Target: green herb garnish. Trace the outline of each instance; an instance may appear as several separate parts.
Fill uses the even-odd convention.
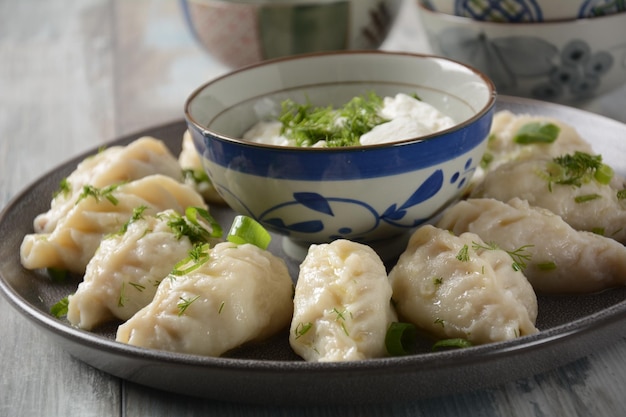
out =
[[[81,200],[90,197],[94,198],[98,203],[102,197],[104,198],[114,205],[117,205],[119,201],[112,193],[122,184],[114,184],[103,188],[99,188],[89,185],[84,185],[82,191],[76,202],[77,205]]]
[[[385,337],[385,346],[388,354],[392,356],[401,356],[409,354],[416,343],[417,337],[416,327],[412,323],[392,322],[387,330]]]
[[[63,178],[59,183],[58,189],[54,192],[53,197],[54,198],[55,198],[59,195],[64,195],[62,196],[66,197],[70,194],[72,189],[71,184],[68,180],[67,178]]]
[[[267,230],[259,223],[255,220],[247,216],[241,215],[237,215],[234,219],[226,239],[230,242],[239,245],[247,243],[252,244],[262,249],[266,250],[271,240],[271,236]]]
[[[524,125],[517,132],[513,139],[514,142],[520,144],[530,144],[541,143],[548,144],[554,142],[557,138],[560,132],[560,128],[556,125],[552,123],[536,122],[532,122]]]
[[[334,109],[330,106],[326,107],[313,107],[309,102],[300,105],[289,98],[281,103],[282,110],[278,120],[282,123],[281,134],[289,139],[294,140],[297,146],[311,146],[320,141],[326,141],[327,147],[358,146],[360,136],[368,132],[378,125],[389,121],[378,114],[382,106],[382,98],[374,93],[355,97],[340,109]]]
[[[613,176],[613,171],[611,167],[602,163],[602,159],[601,155],[592,155],[582,152],[577,151],[573,154],[568,154],[554,158],[547,167],[548,180],[550,184],[572,185],[578,187],[593,180],[601,184],[605,185],[609,183]]]
[[[304,323],[300,322],[296,327],[294,330],[295,339],[297,339],[305,335],[313,326],[314,325],[310,322]]]
[[[595,193],[593,194],[589,194],[577,196],[574,199],[575,202],[579,204],[591,201],[602,198],[599,194]]]
[[[476,242],[472,242],[472,246],[474,250],[482,249],[485,250],[503,250],[512,258],[513,262],[512,266],[514,270],[521,271],[526,268],[527,264],[526,262],[530,261],[532,256],[531,254],[526,253],[527,249],[532,247],[535,245],[524,245],[518,248],[511,251],[506,250],[502,249],[494,242],[489,242],[484,245]]]
[[[53,282],[60,283],[65,282],[67,279],[69,275],[68,271],[56,268],[55,268],[49,267],[51,268],[47,268],[48,275],[49,275]]]
[[[459,261],[465,262],[469,261],[469,248],[467,244],[465,244],[459,251],[456,257]]]
[[[216,238],[221,237],[223,231],[220,225],[210,214],[207,210],[199,207],[187,207],[184,217],[177,213],[170,214],[168,218],[168,225],[174,232],[178,240],[184,236],[188,237],[192,243],[206,243],[212,238]],[[199,221],[202,220],[209,226],[210,231]]]
[[[210,260],[210,245],[207,243],[196,243],[188,253],[187,257],[175,264],[169,276],[172,278],[185,275],[196,270]]]
[[[454,338],[450,339],[445,339],[437,341],[432,347],[433,352],[434,351],[447,348],[467,348],[473,346],[471,342],[466,339],[460,338]]]
[[[193,302],[197,300],[200,296],[196,296],[195,298],[190,299],[186,299],[183,297],[179,297],[180,301],[177,305],[179,311],[178,312],[178,316],[181,316]]]
[[[204,170],[198,169],[199,170],[193,169],[183,169],[183,175],[184,179],[192,180],[196,184],[211,183],[210,179],[208,175]]]
[[[54,317],[59,318],[66,316],[68,312],[69,300],[69,296],[65,297],[56,303],[51,307],[50,312]]]

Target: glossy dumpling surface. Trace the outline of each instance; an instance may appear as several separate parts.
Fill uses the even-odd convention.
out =
[[[346,240],[340,239],[328,244],[312,245],[301,265],[294,298],[294,311],[289,339],[291,345],[295,352],[307,361],[326,362],[357,360],[385,356],[385,334],[391,322],[396,320],[396,315],[391,305],[391,290],[384,265],[378,255],[369,246]]]
[[[250,244],[238,245],[228,242],[218,244],[208,252],[208,261],[189,273],[162,281],[153,300],[118,328],[117,341],[149,348],[210,356],[217,356],[251,341],[264,339],[287,327],[291,319],[293,308],[292,298],[293,284],[284,261],[268,252]]]
[[[456,234],[471,232],[477,234],[486,242],[493,242],[499,247],[510,252],[519,251],[530,258],[524,260],[526,267],[523,272],[537,291],[549,293],[569,293],[594,292],[626,283],[626,247],[612,239],[589,232],[576,231],[558,216],[547,210],[530,206],[526,201],[515,198],[506,203],[493,199],[470,199],[458,203],[445,212],[437,226],[450,230]]]
[[[502,250],[481,249],[487,245],[478,236],[467,232],[457,237],[448,231],[428,225],[419,228],[411,237],[408,245],[389,275],[396,307],[401,320],[411,322],[437,339],[464,338],[475,344],[480,344],[508,340],[537,332],[535,325],[538,307],[535,293],[524,275],[512,267],[512,258]]]
[[[87,264],[94,254],[104,236],[119,231],[132,215],[135,208],[146,206],[145,215],[152,215],[169,208],[183,214],[189,206],[206,208],[206,204],[201,196],[192,188],[164,175],[157,174],[148,176],[131,182],[121,184],[104,193],[100,191],[78,197],[70,210],[58,223],[51,233],[34,233],[25,236],[20,249],[21,262],[26,269],[53,268],[80,273],[84,273]]]

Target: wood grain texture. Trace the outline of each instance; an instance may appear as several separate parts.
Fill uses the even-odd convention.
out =
[[[0,1],[0,207],[4,205],[27,185],[71,156],[105,144],[115,137],[180,118],[185,98],[200,83],[223,73],[227,70],[205,54],[193,41],[186,29],[176,0],[30,0],[10,1]],[[38,329],[18,313],[4,298],[0,297],[0,416],[254,416],[434,416],[601,416],[620,416],[626,408],[626,340],[622,340],[587,357],[549,372],[480,391],[407,403],[344,407],[321,405],[308,408],[230,404],[165,393],[117,379],[75,360],[58,346],[42,337]],[[407,7],[384,49],[427,52],[414,12],[407,0]],[[589,105],[589,109],[626,122],[626,86]]]

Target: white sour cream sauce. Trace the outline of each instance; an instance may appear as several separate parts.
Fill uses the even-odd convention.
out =
[[[403,93],[399,93],[394,97],[385,97],[379,115],[390,121],[379,125],[360,137],[360,144],[364,146],[393,142],[406,139],[410,139],[427,135],[452,127],[455,123],[453,119],[438,110],[429,104]],[[285,146],[296,146],[295,142],[281,135],[281,123],[277,121],[263,121],[256,124],[244,134],[243,139],[253,142],[272,145]],[[313,147],[325,147],[326,145],[324,141],[317,142]]]

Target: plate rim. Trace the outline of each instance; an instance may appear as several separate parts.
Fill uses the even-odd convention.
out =
[[[319,375],[348,373],[356,375],[375,373],[414,374],[424,371],[442,372],[462,366],[488,361],[498,362],[512,356],[523,355],[538,349],[548,349],[552,346],[601,331],[609,331],[626,318],[626,299],[620,302],[596,312],[533,334],[509,341],[481,345],[461,350],[436,352],[406,356],[371,359],[364,361],[321,363],[301,361],[247,359],[243,358],[210,357],[149,349],[126,345],[93,333],[73,327],[31,304],[6,280],[2,262],[0,266],[0,291],[13,307],[30,321],[61,338],[71,345],[76,344],[78,348],[94,349],[129,359],[139,359],[151,362],[198,368],[198,372],[214,370],[230,372],[240,371],[267,374],[279,373],[286,374],[303,372],[309,375]],[[0,224],[4,223],[8,215],[49,175],[69,167],[97,150],[93,148],[80,153],[41,175],[12,197],[0,213]],[[626,130],[626,125],[608,117],[572,107],[530,99],[500,95],[495,104],[523,104],[533,107],[549,107],[558,111],[579,112],[586,117],[602,118],[605,123],[617,123],[619,128]],[[130,141],[152,131],[185,127],[185,120],[181,119],[138,131],[107,142],[107,146]],[[146,381],[126,375],[120,375],[96,365],[98,369],[147,386]],[[566,358],[568,362],[590,353],[582,350]],[[88,363],[85,359],[74,351],[73,355]],[[553,368],[564,364],[555,361]],[[260,399],[251,398],[255,403]]]

